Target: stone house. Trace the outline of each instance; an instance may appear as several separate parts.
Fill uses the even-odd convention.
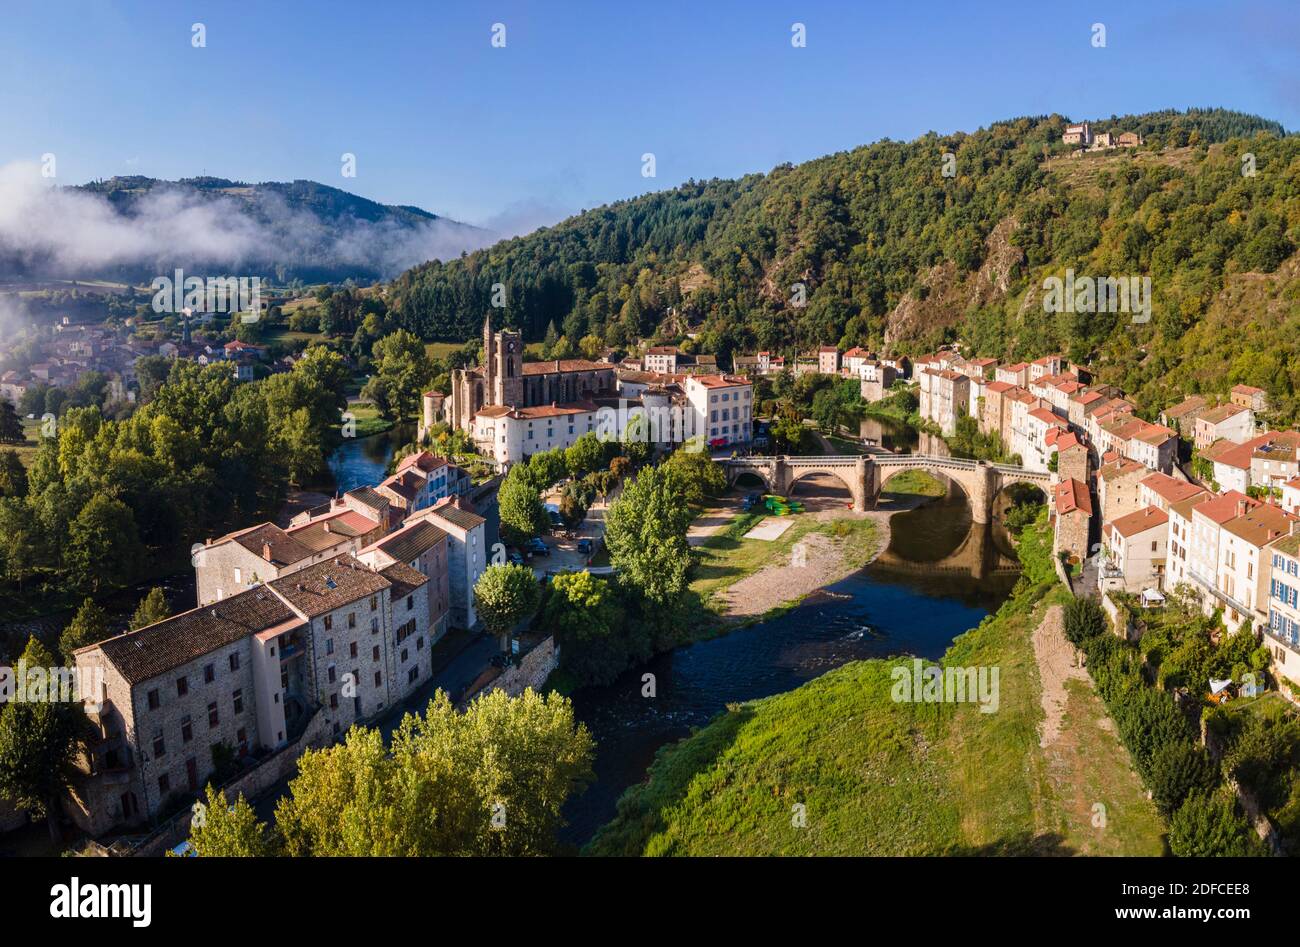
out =
[[[69,804],[73,818],[87,832],[98,835],[113,826],[154,819],[198,793],[224,762],[247,768],[292,741],[318,717],[334,736],[408,697],[431,676],[429,622],[418,590],[429,580],[401,563],[377,572],[347,553],[143,628],[75,651],[76,668],[98,682],[85,699],[95,733]],[[414,625],[394,626],[394,589],[414,602]]]
[[[1059,481],[1053,489],[1053,511],[1055,518],[1054,541],[1054,554],[1058,556],[1064,553],[1071,558],[1081,562],[1089,556],[1089,533],[1092,514],[1092,505],[1087,486],[1079,480],[1071,478]]]

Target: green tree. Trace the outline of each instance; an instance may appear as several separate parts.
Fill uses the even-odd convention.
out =
[[[543,698],[530,690],[514,699],[497,690],[473,700],[463,714],[455,709],[445,693],[438,691],[422,715],[407,714],[393,735],[391,754],[377,731],[354,726],[341,745],[305,752],[298,762],[298,774],[290,784],[290,795],[277,805],[276,818],[290,856],[546,855],[555,851],[563,803],[591,780],[592,740],[585,727],[576,722],[569,700],[552,693]]]
[[[252,808],[241,794],[233,804],[228,803],[225,794],[208,784],[205,788],[206,803],[196,806],[191,823],[189,840],[195,854],[200,857],[268,857],[277,854],[266,826],[258,821]]]
[[[575,529],[581,524],[587,513],[587,508],[573,491],[566,490],[561,496],[558,506],[560,515],[567,529]]]
[[[656,468],[645,468],[633,479],[627,482],[620,497],[610,506],[607,515],[605,540],[611,555],[611,562],[619,571],[622,577],[655,606],[668,609],[677,604],[687,585],[687,574],[691,560],[686,536],[691,514],[682,497],[671,488],[667,475]]]
[[[530,458],[527,465],[529,477],[539,490],[546,490],[565,477],[568,472],[566,460],[566,450],[559,448],[537,453]]]
[[[569,475],[575,478],[580,478],[603,467],[605,463],[605,449],[595,432],[588,432],[580,437],[569,447],[565,450],[565,462]]]
[[[60,800],[76,775],[76,761],[89,736],[89,724],[79,700],[47,699],[11,700],[0,706],[0,795],[35,817],[46,818],[51,839],[56,842],[60,839],[59,822]],[[20,668],[52,669],[56,667],[53,656],[33,636],[19,660]],[[46,696],[60,698],[62,694]]]
[[[547,529],[549,520],[538,489],[532,480],[525,465],[517,465],[511,469],[499,490],[498,501],[501,532],[508,543],[519,544]]]
[[[1204,749],[1186,740],[1169,742],[1157,748],[1152,755],[1151,766],[1151,786],[1154,800],[1166,816],[1175,812],[1192,792],[1212,790],[1219,775]]]
[[[103,494],[95,494],[69,526],[66,559],[75,586],[97,592],[105,588],[125,585],[134,576],[142,551],[135,520],[130,508],[120,500]]]
[[[1077,646],[1081,646],[1085,640],[1106,630],[1107,620],[1105,613],[1095,602],[1086,598],[1074,598],[1067,604],[1064,617],[1065,633],[1067,639]]]
[[[22,497],[27,495],[28,489],[28,479],[26,470],[15,449],[0,450],[0,497]]]
[[[543,626],[553,634],[560,649],[561,666],[581,685],[610,683],[633,662],[649,657],[650,643],[628,626],[614,591],[606,581],[583,571],[556,576],[551,583],[542,616]]]
[[[697,506],[705,503],[708,497],[720,494],[726,489],[727,481],[721,466],[713,461],[708,453],[703,451],[693,451],[682,448],[675,451],[661,466],[670,488],[682,497],[686,502]]]
[[[171,614],[164,591],[161,587],[153,587],[140,602],[132,616],[129,623],[130,630],[136,630],[164,620]]]
[[[87,597],[69,624],[63,631],[59,640],[59,649],[65,661],[70,662],[73,651],[102,641],[109,637],[108,624],[108,617],[105,611],[95,604],[92,598]]]
[[[0,399],[0,443],[22,443],[26,439],[21,420],[18,415],[12,403],[5,399]]]
[[[503,651],[508,653],[511,633],[518,624],[536,611],[541,596],[538,583],[531,569],[524,565],[506,564],[489,566],[480,576],[474,587],[475,606],[489,632],[498,636]]]
[[[377,340],[372,347],[371,355],[376,374],[374,380],[384,391],[382,403],[369,395],[363,395],[378,404],[387,416],[398,420],[416,415],[420,409],[422,395],[434,376],[433,365],[421,340],[407,330],[399,330]]]

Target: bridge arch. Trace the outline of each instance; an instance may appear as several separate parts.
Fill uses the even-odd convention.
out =
[[[758,481],[767,494],[776,492],[770,478],[764,469],[757,467],[745,467],[743,468],[733,468],[729,470],[728,481],[728,488],[745,489],[740,481],[746,477],[751,477]]]
[[[969,505],[973,507],[970,485],[948,470],[912,465],[913,466],[880,469],[879,476],[878,497],[890,492],[888,485],[895,478],[916,472],[923,473],[937,480],[944,488],[946,493],[955,490],[962,494]]]
[[[794,497],[796,493],[796,488],[802,483],[812,478],[830,478],[843,487],[851,501],[856,497],[859,491],[859,484],[855,482],[855,478],[846,477],[840,468],[822,469],[809,468],[792,471],[787,488],[788,495]]]

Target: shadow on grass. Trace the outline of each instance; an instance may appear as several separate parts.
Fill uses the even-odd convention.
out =
[[[629,788],[618,801],[616,817],[600,829],[582,851],[584,855],[615,856],[638,856],[644,853],[651,838],[668,826],[665,814],[683,801],[695,776],[708,771],[735,741],[742,727],[754,717],[754,711],[749,705],[733,705],[707,725],[682,741],[664,746],[658,751],[643,783]]]
[[[1023,833],[979,846],[955,846],[944,852],[945,856],[954,857],[1046,857],[1073,856],[1079,854],[1076,850],[1066,845],[1064,837],[1056,833],[1047,833],[1036,835]]]

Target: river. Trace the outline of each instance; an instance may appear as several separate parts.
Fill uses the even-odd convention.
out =
[[[657,750],[707,723],[729,703],[782,693],[847,662],[907,653],[937,660],[957,635],[974,627],[1009,596],[1019,570],[1005,553],[1010,547],[999,526],[973,526],[964,496],[958,491],[913,510],[897,513],[891,521],[892,542],[878,560],[860,572],[817,593],[785,615],[720,637],[669,651],[628,672],[608,687],[583,689],[573,696],[575,712],[596,738],[595,783],[566,807],[565,842],[582,845],[615,814],[616,801],[626,788],[643,780]],[[642,698],[642,675],[655,674],[656,697]]]
[[[374,486],[387,477],[387,467],[397,449],[415,440],[416,424],[409,422],[396,425],[385,432],[363,438],[346,439],[330,456],[329,465],[337,490],[342,493],[363,486]]]

